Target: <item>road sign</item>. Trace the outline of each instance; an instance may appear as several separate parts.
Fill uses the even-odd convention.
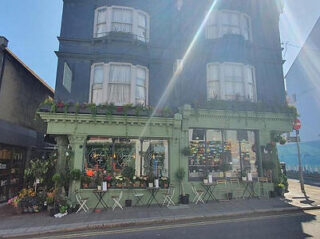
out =
[[[296,119],[294,123],[293,128],[295,130],[300,130],[301,128],[301,121],[298,119]]]
[[[289,142],[297,142],[297,137],[288,137],[287,140]],[[298,142],[300,142],[300,137],[298,137]]]

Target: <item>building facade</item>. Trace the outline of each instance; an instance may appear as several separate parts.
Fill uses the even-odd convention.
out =
[[[29,159],[32,148],[41,147],[43,142],[46,131],[46,124],[39,119],[35,120],[35,115],[38,107],[41,102],[48,97],[54,97],[54,90],[50,87],[7,48],[8,40],[0,36],[0,130],[0,201],[4,201],[16,194],[20,190],[23,185],[23,179],[24,165],[27,159]]]
[[[60,155],[58,166],[64,168],[66,159],[63,154],[69,146],[73,149],[72,167],[91,175],[104,174],[114,176],[114,186],[118,184],[124,168],[133,168],[137,178],[159,178],[163,181],[167,178],[177,185],[176,172],[181,169],[187,172],[183,179],[184,190],[191,195],[191,182],[199,186],[202,180],[211,176],[215,179],[236,179],[245,177],[256,182],[264,176],[263,160],[274,160],[276,165],[270,182],[254,184],[259,194],[267,194],[273,187],[272,180],[276,182],[280,172],[275,150],[271,143],[275,135],[290,131],[294,113],[286,106],[279,30],[278,26],[281,9],[277,1],[258,0],[234,1],[217,1],[167,0],[161,1],[151,0],[83,1],[65,0],[58,56],[58,67],[55,100],[74,104],[54,105],[54,110],[43,109],[40,115],[48,124],[48,133],[56,136],[59,145]],[[235,196],[241,196],[244,185],[228,183]],[[90,189],[84,189],[80,182],[71,184],[70,194],[81,187],[90,197]],[[225,198],[226,185],[217,188],[217,198]],[[82,107],[74,102],[90,104]],[[155,106],[155,110],[150,112],[150,106]],[[174,113],[166,112],[168,106]]]

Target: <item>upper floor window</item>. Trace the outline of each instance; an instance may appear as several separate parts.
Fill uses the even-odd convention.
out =
[[[68,92],[71,93],[72,81],[72,72],[68,64],[65,61],[64,65],[63,80],[63,85]]]
[[[231,34],[242,35],[245,40],[251,40],[251,20],[249,16],[245,14],[236,11],[225,10],[213,11],[207,23],[206,30],[206,39],[214,39],[223,37],[224,35]]]
[[[150,18],[148,14],[142,11],[127,7],[117,6],[113,6],[109,7],[101,7],[95,10],[95,18],[94,37],[97,38],[105,36],[110,32],[119,32],[130,33],[134,35],[138,40],[146,42],[149,41],[149,32]]]
[[[90,98],[90,102],[98,104],[109,103],[113,103],[119,106],[127,104],[136,104],[147,105],[148,85],[148,77],[149,73],[147,68],[142,66],[135,66],[129,63],[110,63],[106,64],[102,63],[92,65]]]
[[[256,100],[256,90],[254,68],[250,66],[237,63],[210,63],[207,67],[207,96],[208,100],[212,99],[231,100],[247,100],[255,102]]]

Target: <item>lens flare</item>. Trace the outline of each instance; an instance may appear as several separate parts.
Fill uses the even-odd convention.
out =
[[[165,103],[168,97],[172,91],[181,72],[185,61],[187,60],[195,45],[202,32],[205,27],[208,20],[211,14],[217,5],[220,0],[213,0],[213,1],[198,29],[187,49],[181,61],[181,64],[179,64],[176,70],[170,80],[167,86],[158,103],[154,109],[150,117],[142,131],[140,137],[144,136],[146,131],[149,126],[152,119],[159,110]]]

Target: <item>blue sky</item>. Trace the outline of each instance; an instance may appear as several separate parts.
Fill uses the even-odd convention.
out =
[[[61,20],[63,0],[2,0],[0,11],[0,34],[8,38],[9,42],[9,48],[33,70],[54,88],[55,84],[57,59],[54,51],[58,49],[58,41],[56,37],[59,36]],[[281,17],[280,28],[283,42],[290,42],[286,46],[286,53],[285,58],[287,61],[284,66],[285,74],[299,52],[299,47],[303,44],[312,27],[319,16],[320,0],[285,0],[285,12]]]

